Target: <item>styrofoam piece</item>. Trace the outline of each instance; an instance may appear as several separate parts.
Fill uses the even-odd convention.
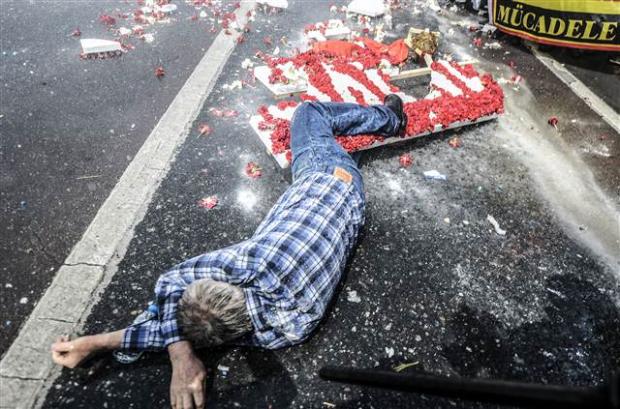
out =
[[[177,10],[177,5],[173,4],[167,4],[160,6],[160,11],[167,14],[171,13]]]
[[[440,125],[436,125],[434,130],[415,135],[404,137],[390,137],[362,148],[358,151],[363,151],[373,149],[382,146],[405,142],[413,139],[448,130],[470,125],[477,124],[497,118],[499,114],[494,114],[485,116],[473,121],[461,121],[455,122],[446,127]],[[264,131],[259,129],[258,124],[264,119],[259,115],[255,115],[250,118],[250,124],[258,136],[261,141],[265,146],[269,154],[274,157],[279,166],[284,169],[289,167],[290,163],[286,158],[286,153],[273,154],[269,129]]]
[[[386,3],[382,0],[354,0],[348,5],[347,12],[352,13],[364,15],[371,17],[377,17],[385,14],[386,10]]]
[[[282,98],[288,96],[292,94],[297,94],[306,91],[307,86],[306,82],[301,82],[286,84],[271,84],[269,81],[269,77],[271,74],[271,69],[267,66],[259,66],[254,68],[254,73],[255,77],[273,93],[276,98]]]
[[[287,0],[259,0],[255,1],[259,4],[264,5],[271,7],[283,9],[287,9],[289,4]]]
[[[309,39],[313,39],[317,41],[340,40],[349,39],[351,35],[352,31],[347,27],[341,27],[337,28],[327,28],[323,34],[318,30],[309,31],[305,36]]]
[[[116,41],[107,40],[99,39],[81,39],[80,41],[82,48],[82,52],[85,54],[103,53],[112,52],[123,51],[120,43]]]

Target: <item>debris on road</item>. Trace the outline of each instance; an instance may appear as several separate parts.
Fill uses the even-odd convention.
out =
[[[112,26],[116,24],[116,20],[115,18],[111,16],[106,14],[102,14],[101,16],[100,14],[99,20],[101,23],[107,26]]]
[[[552,126],[557,130],[558,130],[558,128],[557,126],[559,122],[558,118],[555,116],[553,116],[549,118],[547,122],[548,122],[548,124]]]
[[[431,32],[427,29],[423,30],[415,28],[410,28],[407,36],[404,41],[406,45],[418,55],[421,56],[425,54],[431,55],[431,56],[435,54],[438,48],[439,33],[435,32]]]
[[[209,210],[215,208],[218,204],[219,201],[217,196],[216,195],[212,195],[201,199],[198,203],[198,206],[202,208],[209,209]]]
[[[423,174],[426,179],[437,180],[447,180],[447,177],[436,170],[431,170],[427,171],[424,171]]]
[[[385,347],[385,351],[388,357],[388,358],[392,358],[394,356],[395,352],[394,348],[390,347]]]
[[[209,125],[205,123],[201,123],[198,128],[198,129],[200,136],[205,136],[209,135],[212,131],[212,129]]]
[[[507,231],[500,228],[499,224],[496,219],[492,216],[491,215],[487,215],[487,220],[491,223],[494,228],[495,232],[499,235],[505,235]]]
[[[243,69],[248,69],[253,67],[254,65],[254,64],[249,58],[245,58],[241,65]]]
[[[80,37],[82,33],[81,32],[78,26],[77,28],[72,31],[71,36],[76,37]]]
[[[101,39],[81,39],[80,42],[82,49],[81,58],[104,58],[122,55],[123,49],[120,43],[121,42]]]
[[[347,292],[347,301],[354,303],[359,303],[361,302],[361,298],[355,290],[352,290]]]
[[[261,178],[262,174],[262,169],[254,162],[248,162],[245,168],[245,172],[247,176],[253,179]]]
[[[163,67],[161,66],[160,66],[155,69],[154,73],[157,78],[161,78],[165,76],[165,71]]]
[[[493,41],[495,42],[489,42],[485,43],[483,48],[485,49],[489,49],[498,50],[503,48],[501,44],[497,41]]]
[[[307,39],[308,40],[322,41],[347,39],[351,36],[352,30],[346,26],[342,20],[338,19],[331,19],[326,22],[320,22],[315,24],[311,24],[305,27],[304,32]]]
[[[225,84],[221,87],[225,90],[233,91],[234,90],[243,88],[243,84],[242,81],[238,80],[236,80],[229,84]]]
[[[406,363],[402,363],[398,365],[393,367],[393,370],[398,373],[403,371],[408,368],[415,366],[419,364],[419,361],[415,361],[415,362]]]
[[[449,146],[456,149],[462,147],[462,139],[456,136],[451,138],[448,141]]]
[[[413,163],[413,159],[410,153],[405,153],[399,156],[399,163],[401,167],[406,168],[410,167]]]
[[[233,109],[222,109],[213,107],[208,110],[211,114],[212,114],[217,117],[223,117],[227,118],[234,117],[238,116],[239,112]]]
[[[174,4],[165,4],[161,6],[160,6],[159,10],[163,13],[169,14],[172,13],[177,10],[177,6]]]
[[[257,0],[256,3],[264,7],[268,7],[274,9],[278,9],[282,10],[288,8],[289,4],[287,0]]]
[[[481,29],[481,32],[484,34],[488,35],[492,35],[497,29],[498,28],[491,24],[486,23]]]
[[[372,17],[377,17],[385,14],[387,8],[385,2],[382,0],[353,0],[347,7],[347,13],[352,13]]]

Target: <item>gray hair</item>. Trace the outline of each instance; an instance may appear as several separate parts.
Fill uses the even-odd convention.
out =
[[[209,279],[201,279],[190,284],[184,292],[179,304],[178,317],[182,332],[186,337],[200,347],[215,346],[239,337],[251,330],[252,326],[245,302],[245,297],[241,288],[230,284]]]

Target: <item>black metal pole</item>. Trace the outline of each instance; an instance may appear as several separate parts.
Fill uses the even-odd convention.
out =
[[[401,374],[385,371],[335,367],[324,367],[319,372],[320,377],[326,380],[390,389],[399,391],[425,393],[454,398],[483,401],[492,403],[524,406],[540,408],[586,409],[616,409],[608,387],[591,388],[571,387],[488,380],[471,380],[459,378],[448,378],[431,375],[419,374]]]

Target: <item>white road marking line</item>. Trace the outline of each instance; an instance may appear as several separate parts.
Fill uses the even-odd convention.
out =
[[[565,67],[547,54],[539,50],[536,45],[530,44],[529,46],[536,58],[540,61],[564,83],[593,110],[602,117],[602,119],[610,125],[616,132],[620,133],[620,117],[618,113],[604,101],[594,93],[590,89]]]
[[[167,174],[178,147],[182,145],[189,133],[192,125],[215,84],[224,66],[235,47],[240,33],[228,35],[221,31],[127,168],[78,243],[74,247],[0,363],[0,392],[2,408],[28,408],[42,406],[47,390],[60,373],[60,369],[52,363],[49,351],[50,345],[56,336],[79,331],[96,300],[95,294],[101,293],[117,270],[118,263],[122,260],[133,235],[135,227],[143,218],[156,190]],[[241,27],[245,25],[246,13],[255,7],[255,1],[244,1],[235,14]]]

